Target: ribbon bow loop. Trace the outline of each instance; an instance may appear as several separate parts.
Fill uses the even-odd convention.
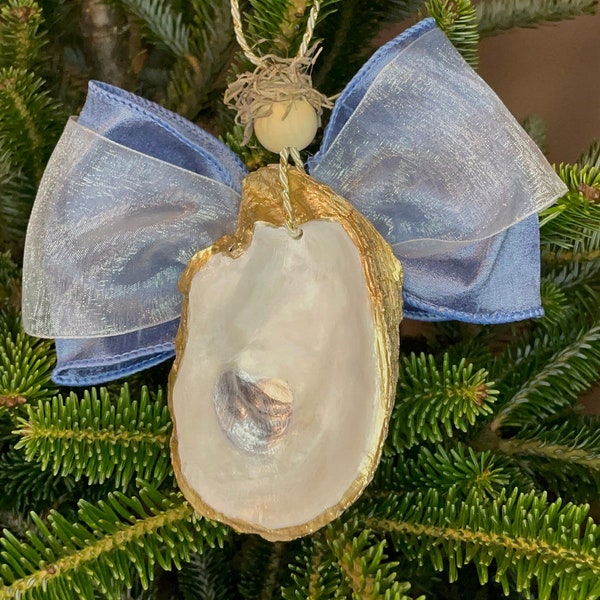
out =
[[[539,296],[539,230],[536,213],[567,191],[546,160],[490,88],[467,65],[431,19],[426,19],[379,50],[354,77],[337,101],[319,153],[308,162],[311,175],[345,197],[370,219],[403,263],[405,315],[422,320],[458,319],[472,322],[495,323],[542,315]],[[244,166],[224,144],[186,120],[150,102],[106,84],[91,81],[88,98],[78,121],[70,120],[47,168],[29,224],[24,264],[23,311],[25,328],[34,335],[57,338],[58,365],[53,377],[58,384],[87,385],[127,375],[171,357],[180,308],[177,279],[192,255],[234,229]]]

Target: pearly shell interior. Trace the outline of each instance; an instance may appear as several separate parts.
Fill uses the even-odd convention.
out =
[[[372,477],[380,455],[396,388],[401,269],[388,246],[361,215],[327,188],[299,172],[292,170],[292,203],[303,230],[301,239],[292,239],[284,228],[276,169],[266,168],[250,175],[245,182],[238,232],[195,256],[180,282],[185,298],[181,327],[177,339],[177,357],[170,379],[170,406],[174,423],[172,454],[177,480],[187,498],[200,513],[272,540],[287,540],[310,532],[332,520],[357,498]]]

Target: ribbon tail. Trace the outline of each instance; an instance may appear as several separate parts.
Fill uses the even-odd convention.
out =
[[[170,358],[174,354],[173,343],[181,308],[181,299],[176,283],[192,255],[235,228],[241,182],[246,173],[244,166],[226,146],[188,121],[150,102],[106,84],[91,81],[88,98],[78,121],[70,120],[50,160],[40,186],[28,228],[24,260],[23,293],[23,317],[25,330],[36,336],[56,338],[58,363],[53,375],[54,382],[67,385],[90,385],[126,376]]]
[[[71,386],[85,386],[103,383],[132,375],[140,371],[157,365],[174,357],[175,353],[173,341],[176,335],[179,323],[178,318],[163,324],[120,335],[91,338],[55,338],[57,364],[52,374],[52,381],[58,385]]]
[[[403,263],[405,274],[404,294],[408,316],[428,320],[456,319],[485,323],[510,321],[542,314],[539,293],[539,231],[536,214],[568,191],[535,145],[486,83],[468,66],[432,19],[425,19],[380,49],[364,66],[338,98],[319,153],[308,162],[312,175],[355,204],[374,224]]]
[[[488,324],[502,323],[544,316],[540,302],[539,279],[539,224],[537,216],[533,215],[505,231],[480,242],[432,257],[403,259],[405,274],[404,313],[407,318],[429,321],[459,320],[465,322]]]

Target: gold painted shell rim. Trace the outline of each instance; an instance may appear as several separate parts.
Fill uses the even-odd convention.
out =
[[[234,258],[241,255],[252,241],[255,223],[262,222],[278,227],[284,227],[285,217],[278,193],[279,187],[277,166],[271,165],[252,173],[245,179],[237,229],[234,235],[221,238],[211,246],[197,253],[190,261],[179,281],[179,288],[184,297],[180,324],[175,341],[176,358],[169,376],[168,404],[173,423],[171,442],[171,459],[177,482],[185,497],[196,511],[207,518],[227,524],[240,533],[257,534],[270,541],[288,541],[314,532],[332,521],[357,500],[371,480],[379,462],[387,433],[389,419],[393,405],[398,374],[399,324],[402,317],[401,296],[402,268],[389,247],[366,218],[329,188],[296,169],[290,169],[290,194],[295,217],[299,226],[311,220],[338,221],[359,251],[372,312],[381,386],[377,411],[383,418],[376,446],[368,455],[366,464],[338,502],[307,522],[283,528],[271,529],[228,516],[218,511],[204,501],[198,492],[189,486],[182,471],[178,448],[177,427],[173,406],[173,391],[180,363],[187,341],[189,293],[195,274],[201,270],[212,256],[218,253],[224,253]]]

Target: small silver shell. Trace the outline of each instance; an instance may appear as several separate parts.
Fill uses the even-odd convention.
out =
[[[281,379],[257,378],[238,370],[229,370],[222,373],[217,381],[213,396],[216,412],[220,426],[228,438],[237,448],[253,454],[263,454],[273,450],[286,431],[292,412],[292,393],[287,383]]]

